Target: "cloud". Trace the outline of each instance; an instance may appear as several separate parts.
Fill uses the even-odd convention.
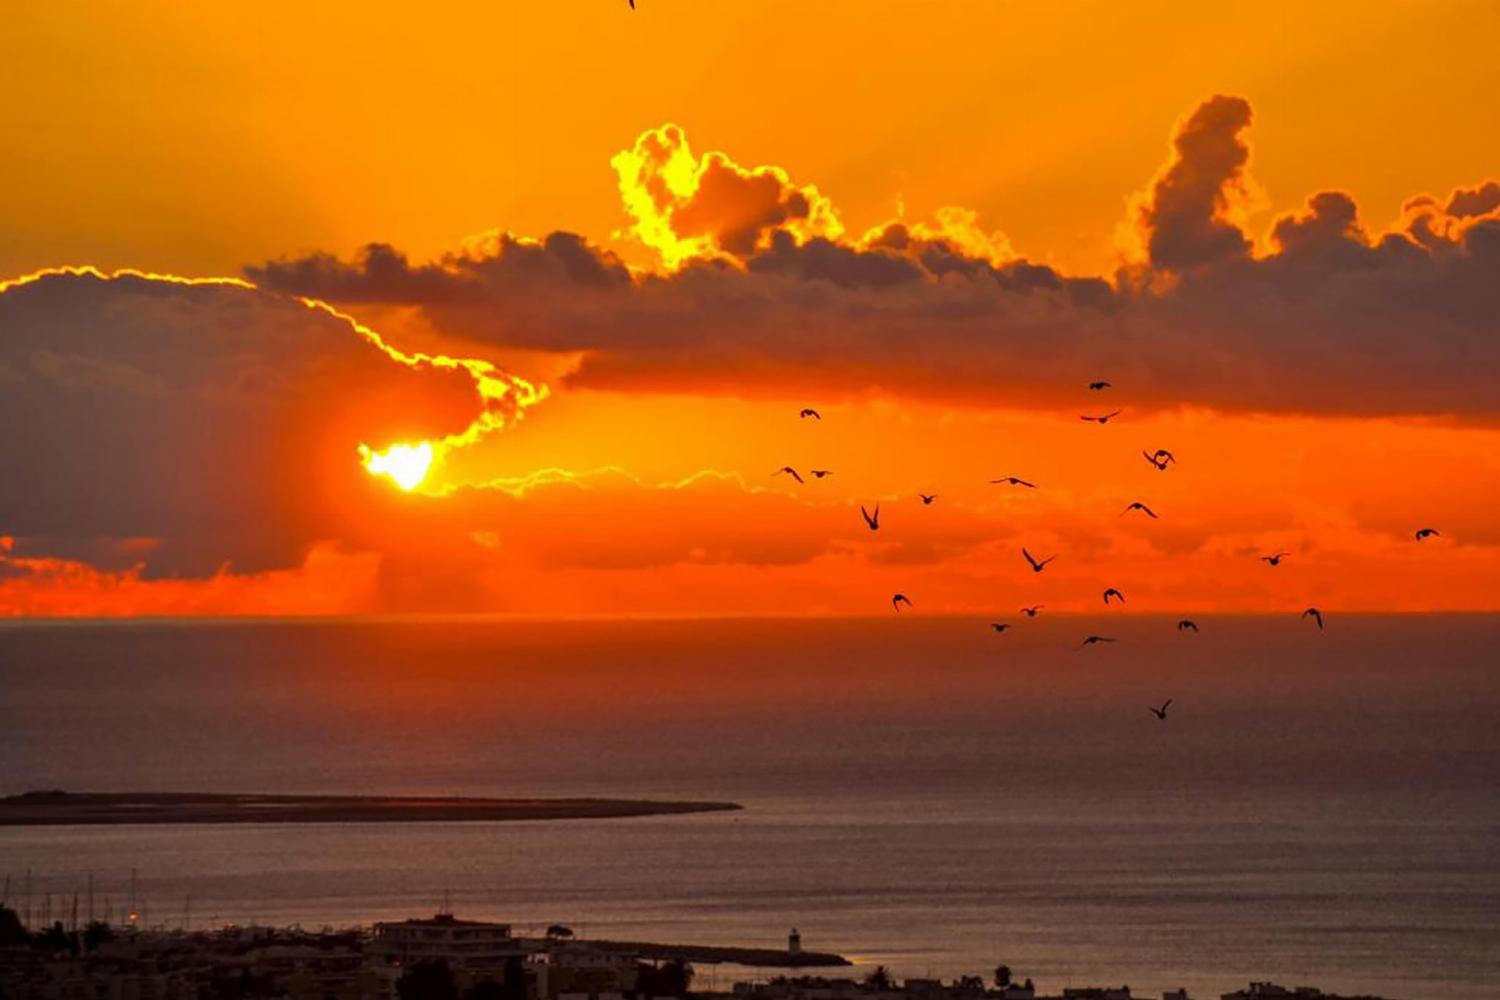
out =
[[[244,573],[221,569],[202,579],[148,578],[141,563],[122,568],[102,568],[90,562],[73,559],[20,557],[0,549],[0,615],[20,617],[70,617],[316,615],[358,614],[372,609],[379,591],[380,557],[373,553],[347,553],[328,543],[311,546],[302,562],[293,568]]]
[[[413,266],[406,255],[385,243],[368,243],[348,262],[326,253],[272,261],[246,268],[247,275],[256,285],[303,294],[328,302],[460,304],[475,302],[501,303],[508,297],[525,297],[539,288],[568,290],[576,287],[598,290],[629,286],[629,270],[612,254],[594,249],[576,234],[556,232],[539,241],[496,232],[473,238],[463,249],[434,262]]]
[[[1249,103],[1242,98],[1217,95],[1198,107],[1177,131],[1173,139],[1173,157],[1157,177],[1138,212],[1149,263],[1155,268],[1177,271],[1250,255],[1251,244],[1236,222],[1236,209],[1251,197],[1246,171],[1251,149],[1242,134],[1249,127],[1252,115]]]
[[[477,350],[523,349],[567,356],[573,387],[787,397],[849,397],[875,391],[965,404],[1052,408],[1077,406],[1079,383],[1107,374],[1139,409],[1191,405],[1227,411],[1456,416],[1500,420],[1500,343],[1491,331],[1500,304],[1500,183],[1489,181],[1440,200],[1426,195],[1409,201],[1398,229],[1371,236],[1348,194],[1325,190],[1271,226],[1261,255],[1242,221],[1255,187],[1248,175],[1251,106],[1241,98],[1216,95],[1178,126],[1168,161],[1131,211],[1145,256],[1113,277],[1073,276],[1027,260],[963,209],[945,209],[933,223],[895,219],[856,238],[846,235],[826,197],[774,167],[743,168],[719,153],[697,158],[676,125],[649,131],[614,160],[635,237],[659,253],[660,268],[632,274],[612,252],[573,234],[555,233],[540,242],[502,235],[430,264],[414,265],[393,249],[375,244],[350,262],[319,255],[247,269],[270,288],[349,303],[398,303],[418,308],[432,328]]]
[[[786,233],[802,241],[815,236],[837,238],[844,230],[830,202],[813,185],[793,185],[786,172],[777,166],[742,167],[719,151],[695,158],[680,127],[670,124],[643,133],[631,149],[619,152],[612,160],[625,209],[634,219],[631,231],[635,238],[660,254],[666,266],[673,267],[690,258],[723,254],[744,259],[766,245],[773,233]]]
[[[1479,581],[1491,570],[1493,532],[1428,491],[1316,511],[1197,494],[1146,497],[1171,515],[1161,523],[1118,520],[1124,497],[1094,495],[1094,484],[1053,484],[1036,510],[998,507],[993,493],[969,500],[934,466],[921,476],[944,484],[944,502],[913,517],[899,506],[912,452],[958,424],[879,438],[892,466],[861,481],[855,468],[819,488],[756,487],[728,471],[650,483],[617,468],[484,480],[503,447],[471,450],[428,495],[403,493],[360,469],[360,449],[426,441],[439,464],[517,418],[547,392],[480,358],[542,357],[570,388],[797,400],[799,404],[890,395],[960,420],[949,405],[1065,411],[1070,433],[1082,408],[1100,402],[1083,383],[1106,376],[1127,419],[1179,405],[1223,412],[1459,416],[1472,423],[1499,421],[1500,182],[1409,199],[1391,231],[1372,229],[1347,193],[1318,191],[1256,238],[1247,229],[1250,106],[1240,98],[1214,97],[1178,127],[1169,160],[1130,210],[1142,253],[1113,276],[1071,275],[1030,260],[970,211],[947,207],[930,220],[892,219],[852,236],[825,195],[774,167],[745,168],[721,153],[696,156],[675,126],[650,131],[615,160],[633,238],[656,255],[656,267],[631,269],[617,253],[576,233],[554,232],[539,240],[491,231],[430,262],[376,242],[347,259],[320,252],[247,267],[248,281],[58,270],[0,284],[0,470],[0,610],[29,613],[549,609],[780,608],[883,608],[893,581],[924,588],[923,609],[975,607],[966,585],[1062,607],[1105,567],[1132,592],[1154,585],[1144,566],[1167,555],[1232,569],[1261,548],[1342,533],[1324,551],[1398,566],[1414,512],[1439,520]],[[406,352],[354,317],[409,318],[431,353]],[[1044,581],[1016,577],[1018,539],[1066,555]],[[886,497],[890,531],[867,533],[844,486]],[[529,454],[544,457],[594,438],[586,413]],[[766,471],[787,458],[763,462],[749,440],[725,443],[724,458]],[[1242,451],[1287,461],[1299,446],[1270,433]],[[1089,453],[1047,417],[1027,417],[1089,467]],[[1462,454],[1446,458],[1452,497],[1477,473]],[[1358,425],[1334,425],[1341,455]],[[750,415],[728,435],[761,433]],[[1368,469],[1370,456],[1321,468]],[[1186,476],[1149,480],[1162,493]],[[1350,487],[1323,483],[1322,500]]]
[[[199,281],[75,270],[45,273],[0,287],[0,365],[7,373],[0,411],[0,529],[12,539],[15,558],[69,558],[104,567],[138,567],[143,578],[211,575],[226,566],[249,573],[299,566],[316,542],[360,539],[370,497],[390,493],[359,468],[358,447],[417,438],[454,446],[506,423],[529,400],[507,376],[485,363],[404,355],[335,311],[229,281]]]

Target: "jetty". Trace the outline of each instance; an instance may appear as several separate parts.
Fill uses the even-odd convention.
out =
[[[732,964],[750,967],[773,968],[806,968],[850,966],[850,960],[838,954],[798,950],[706,945],[665,944],[644,942],[628,942],[590,939],[581,943],[605,953],[627,954],[651,961],[683,961],[698,964]]]

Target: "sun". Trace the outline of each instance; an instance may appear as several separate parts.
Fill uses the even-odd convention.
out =
[[[370,474],[387,477],[403,490],[410,491],[423,481],[431,467],[434,457],[434,450],[432,444],[426,441],[415,444],[395,444],[380,452],[376,452],[364,445],[359,446],[364,467]]]

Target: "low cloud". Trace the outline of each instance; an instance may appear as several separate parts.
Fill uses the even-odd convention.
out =
[[[11,539],[14,558],[68,558],[106,567],[139,566],[143,577],[210,575],[227,566],[246,573],[299,566],[315,542],[361,535],[351,515],[378,485],[358,464],[358,445],[459,434],[486,415],[502,421],[505,401],[485,399],[471,371],[397,358],[336,315],[234,282],[193,283],[128,275],[111,278],[85,272],[47,274],[0,291],[0,365],[7,373],[0,411],[0,530]]]

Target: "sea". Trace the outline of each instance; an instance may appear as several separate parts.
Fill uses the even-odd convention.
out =
[[[132,897],[146,925],[352,925],[438,913],[510,922],[519,932],[561,922],[586,937],[780,948],[794,926],[808,949],[846,954],[862,976],[881,964],[898,977],[989,976],[1000,962],[1043,988],[1128,984],[1138,997],[1180,987],[1210,999],[1255,979],[1412,1000],[1500,998],[1500,616],[1328,614],[1325,630],[1295,615],[1196,617],[1200,632],[1178,632],[1174,617],[1052,615],[1046,612],[1001,634],[974,618],[496,621],[492,619],[0,625],[0,791],[188,791],[730,799],[744,810],[673,817],[471,824],[36,827],[0,829],[6,903],[41,918],[71,920],[74,906],[117,919]],[[774,971],[702,966],[696,985],[721,989]],[[1091,632],[1117,641],[1078,648]],[[1148,711],[1171,698],[1164,721]]]

